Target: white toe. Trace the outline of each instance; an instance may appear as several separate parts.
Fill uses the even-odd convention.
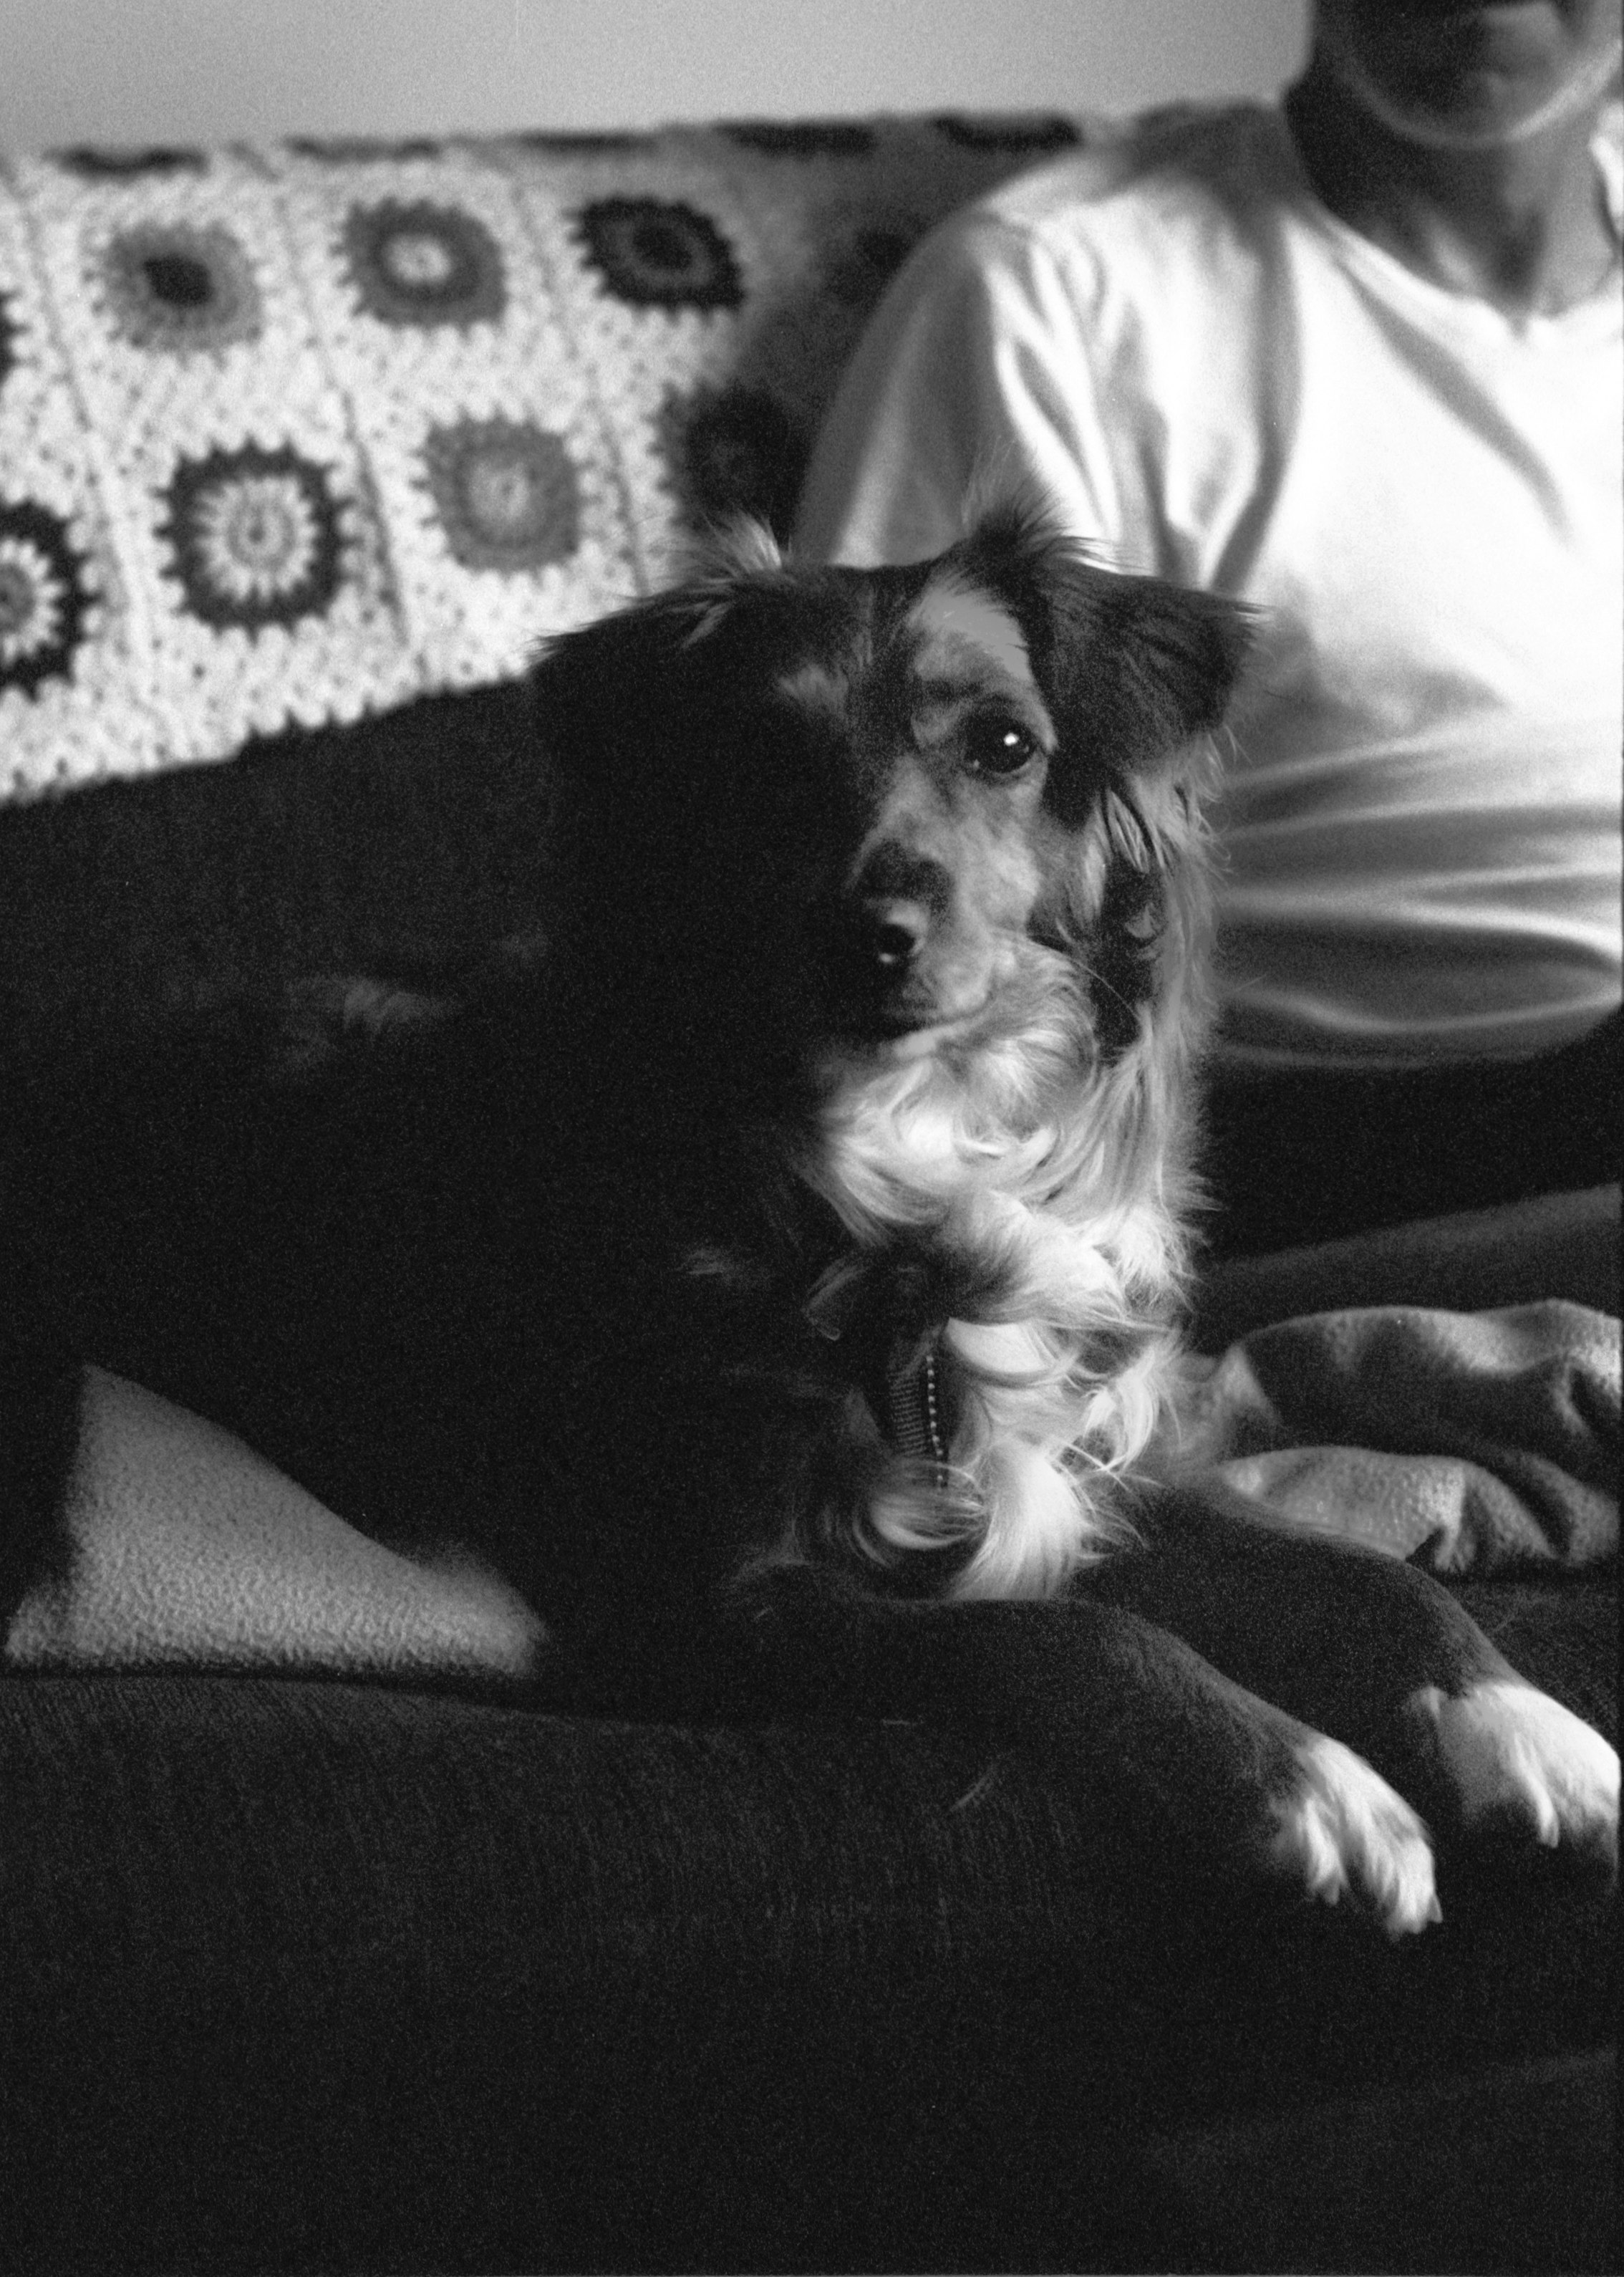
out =
[[[1416,1931],[1442,1918],[1436,1892],[1432,1852],[1425,1826],[1416,1813],[1363,1759],[1337,1741],[1317,1732],[1294,1749],[1304,1782],[1296,1793],[1278,1806],[1279,1829],[1273,1847],[1274,1863],[1316,1898],[1334,1905],[1346,1890],[1358,1905],[1372,1912],[1391,1938]]]
[[[1454,1797],[1463,1826],[1468,1832],[1495,1826],[1521,1829],[1546,1847],[1564,1845],[1616,1867],[1620,1791],[1620,1757],[1601,1734],[1555,1700],[1519,1679],[1500,1679],[1476,1686],[1455,1699],[1430,1686],[1412,1695],[1406,1710]]]

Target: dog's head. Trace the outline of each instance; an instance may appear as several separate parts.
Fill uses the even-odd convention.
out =
[[[543,735],[558,770],[588,948],[662,1037],[679,1032],[713,1061],[803,1069],[813,1060],[877,1066],[951,1055],[961,1062],[1006,1040],[1058,984],[1068,991],[1068,1049],[1095,1065],[1128,1050],[1188,959],[1194,905],[1182,880],[1195,845],[1210,750],[1245,647],[1241,612],[1222,600],[1103,570],[1037,513],[1013,506],[993,514],[937,560],[873,571],[787,566],[764,533],[747,529],[720,542],[689,583],[553,644],[536,670]]]

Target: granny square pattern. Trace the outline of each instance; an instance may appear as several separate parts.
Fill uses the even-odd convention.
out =
[[[0,799],[230,757],[252,735],[354,720],[423,694],[487,685],[517,674],[537,643],[657,587],[697,526],[737,509],[787,522],[814,431],[859,331],[890,275],[927,227],[998,180],[1082,138],[1074,119],[1021,117],[742,124],[621,137],[518,136],[394,144],[302,141],[206,150],[68,151],[0,164]]]

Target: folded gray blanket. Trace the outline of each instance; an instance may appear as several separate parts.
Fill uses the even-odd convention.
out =
[[[1620,1404],[1620,1323],[1610,1316],[1569,1302],[1548,1301],[1476,1314],[1396,1306],[1333,1311],[1280,1321],[1245,1336],[1217,1359],[1195,1362],[1183,1456],[1256,1501],[1261,1517],[1276,1525],[1353,1540],[1447,1575],[1482,1574],[1525,1566],[1588,1566],[1617,1554]]]

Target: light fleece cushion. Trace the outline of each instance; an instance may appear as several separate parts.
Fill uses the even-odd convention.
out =
[[[4,1660],[12,1668],[223,1666],[247,1670],[519,1680],[532,1672],[545,1635],[541,1622],[507,1583],[472,1554],[450,1542],[432,1561],[398,1555],[350,1527],[231,1434],[124,1379],[92,1367],[84,1372],[77,1452],[68,1476],[55,1551],[17,1608],[4,1638]]]

